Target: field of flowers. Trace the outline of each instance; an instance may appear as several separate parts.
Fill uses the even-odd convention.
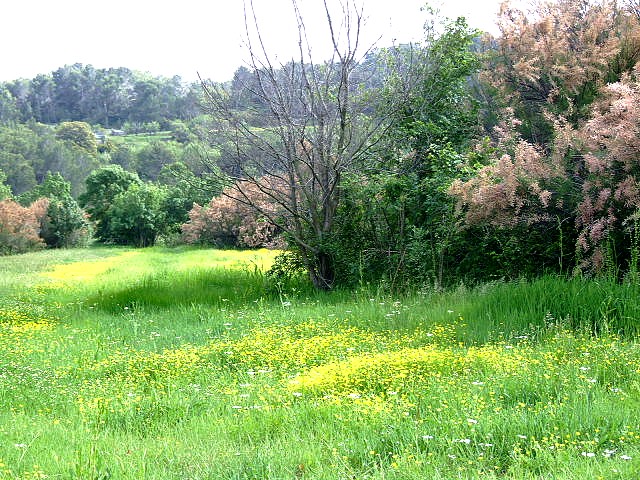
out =
[[[640,474],[640,352],[637,333],[638,287],[579,280],[546,279],[440,293],[423,291],[395,298],[369,291],[314,293],[304,287],[283,291],[262,275],[275,253],[153,248],[142,250],[100,248],[31,254],[0,258],[0,479],[476,479],[638,479]]]

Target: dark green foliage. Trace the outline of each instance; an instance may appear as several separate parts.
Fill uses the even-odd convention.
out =
[[[70,183],[64,179],[60,173],[53,173],[48,172],[41,184],[36,186],[32,189],[24,193],[18,197],[19,202],[26,207],[39,198],[58,199],[71,198],[71,192]]]
[[[91,126],[84,122],[61,122],[56,129],[56,138],[82,149],[91,154],[97,154],[97,145],[96,138],[92,131]]]
[[[0,201],[6,199],[10,199],[12,196],[11,192],[11,188],[5,183],[7,178],[5,173],[1,170],[0,171]]]
[[[555,222],[551,221],[527,226],[523,225],[510,228],[487,227],[466,228],[453,237],[446,260],[445,269],[449,277],[449,282],[463,281],[470,284],[500,279],[534,278],[545,273],[555,273],[570,274],[575,264],[575,248],[576,234],[569,222]]]
[[[175,163],[178,159],[178,146],[173,142],[168,142],[152,141],[137,152],[136,170],[142,180],[151,181],[155,181],[158,177],[163,167],[167,165]]]
[[[71,191],[73,195],[77,195],[83,187],[85,179],[91,171],[99,167],[102,159],[94,151],[90,152],[82,148],[78,148],[62,140],[57,139],[52,128],[46,125],[31,123],[30,124],[0,127],[0,168],[7,174],[7,182],[11,187],[14,194],[19,195],[30,190],[43,181],[48,172],[61,174],[65,179],[71,183]]]
[[[43,183],[24,193],[18,199],[22,205],[26,206],[41,198],[49,199],[49,204],[46,215],[42,222],[40,236],[49,247],[71,247],[85,245],[89,236],[89,227],[83,211],[71,195],[71,186],[59,173],[53,174],[47,173]]]
[[[157,122],[161,123],[171,119],[188,119],[198,113],[198,85],[184,85],[179,77],[167,78],[157,77],[123,68],[97,69],[90,65],[75,64],[63,66],[50,74],[41,74],[30,80],[17,80],[0,85],[0,124],[10,121],[27,121],[32,120],[49,124],[80,121],[92,124],[101,124],[107,128],[120,127],[126,122],[142,123]]]
[[[176,120],[169,123],[172,139],[177,142],[182,144],[186,144],[198,139],[195,136],[190,130],[188,126],[184,121]]]
[[[17,102],[9,90],[6,86],[0,84],[0,125],[5,124],[19,120],[19,115]]]
[[[183,162],[177,162],[170,165],[164,165],[158,177],[158,183],[164,186],[165,194],[162,201],[161,208],[165,215],[167,234],[179,234],[182,225],[189,220],[189,213],[194,204],[205,205],[213,198],[219,195],[222,189],[219,176],[210,175],[196,176]]]
[[[401,167],[403,171],[417,173],[420,177],[431,176],[439,167],[433,164],[443,147],[451,147],[459,151],[468,146],[478,131],[478,115],[476,102],[471,94],[470,79],[480,68],[479,55],[473,51],[473,44],[479,33],[469,28],[463,17],[445,25],[445,31],[439,36],[427,31],[427,46],[423,48],[402,49],[392,53],[391,61],[399,64],[398,70],[409,69],[408,76],[414,79],[402,109],[395,114],[395,120],[388,134],[393,150],[411,154],[404,157]],[[404,86],[391,83],[389,95],[404,94],[393,90]]]
[[[116,197],[121,194],[127,191],[130,186],[142,183],[136,174],[124,170],[118,165],[108,165],[92,172],[86,180],[86,190],[79,198],[80,205],[85,208],[95,225],[95,233],[98,240],[105,242],[112,241],[111,228],[111,216],[109,211]]]
[[[118,144],[114,150],[110,152],[109,156],[112,164],[120,165],[124,170],[131,171],[135,171],[135,166],[136,162],[135,153],[132,147],[126,144]]]
[[[117,244],[132,245],[139,247],[153,246],[158,236],[166,231],[166,217],[161,207],[166,194],[164,190],[154,185],[146,183],[132,183],[125,191],[116,195],[106,213],[109,222],[108,240]]]
[[[289,292],[294,291],[298,288],[307,284],[309,280],[305,265],[301,261],[299,253],[290,250],[283,252],[276,256],[272,265],[265,275],[270,285],[282,292]]]
[[[416,79],[403,108],[394,114],[395,120],[383,141],[384,149],[380,152],[383,160],[375,173],[356,176],[346,183],[336,226],[330,241],[330,250],[339,271],[339,283],[350,285],[384,280],[392,289],[412,284],[427,284],[439,287],[448,280],[445,276],[450,247],[458,234],[454,203],[447,190],[452,180],[466,174],[464,153],[478,130],[478,115],[471,93],[469,79],[479,67],[478,56],[471,50],[477,32],[469,29],[462,18],[448,24],[442,36],[428,36],[428,45],[421,50],[402,48],[389,52],[390,60],[400,72],[408,68],[407,77]],[[387,95],[407,94],[396,90],[405,87],[402,77],[387,86]],[[419,59],[415,64],[410,62],[415,56]]]
[[[83,211],[72,197],[69,196],[63,199],[50,199],[47,215],[41,229],[40,235],[47,245],[47,246],[61,248],[84,246],[87,244],[90,236],[89,226]]]
[[[0,168],[4,171],[7,176],[7,182],[14,194],[20,194],[36,185],[36,167],[41,161],[39,158],[38,140],[33,131],[26,126],[19,125],[14,128],[10,127],[0,127]]]

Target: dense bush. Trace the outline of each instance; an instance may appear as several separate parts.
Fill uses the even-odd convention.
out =
[[[82,246],[88,242],[90,234],[89,227],[85,214],[71,194],[71,185],[58,173],[53,174],[49,172],[42,183],[29,191],[24,193],[17,198],[22,205],[28,205],[39,199],[44,198],[48,199],[48,207],[45,216],[42,221],[40,235],[45,242],[47,246],[56,248]]]
[[[0,254],[7,255],[22,253],[42,248],[45,246],[44,241],[39,237],[42,222],[44,221],[49,203],[47,199],[40,199],[28,207],[24,207],[18,203],[12,200],[7,199],[0,201]]]
[[[228,188],[220,196],[213,199],[204,207],[196,204],[189,213],[189,221],[182,226],[183,238],[185,242],[213,245],[225,247],[244,247],[275,246],[282,242],[279,236],[279,229],[265,217],[258,214],[255,208],[240,200],[232,197],[234,190]],[[243,187],[253,205],[259,205],[264,211],[268,211],[276,215],[276,206],[258,190],[257,185],[248,183]]]
[[[107,212],[110,227],[109,232],[109,241],[119,244],[133,245],[143,247],[154,245],[158,236],[166,231],[165,213],[160,208],[165,194],[164,190],[152,184],[142,183],[140,184],[133,184],[125,191],[117,195]]]
[[[95,231],[97,239],[104,242],[112,241],[111,228],[111,215],[109,211],[116,197],[120,194],[124,193],[131,185],[142,183],[136,174],[126,171],[118,165],[110,165],[94,171],[86,178],[86,191],[79,197],[80,205],[85,208],[95,226]]]
[[[72,197],[61,199],[54,198],[49,200],[49,205],[41,229],[41,236],[47,246],[57,248],[64,248],[86,246],[90,239],[91,235],[91,231],[84,212],[78,205]]]

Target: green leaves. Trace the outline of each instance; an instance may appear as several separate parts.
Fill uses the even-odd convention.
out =
[[[133,183],[127,190],[116,195],[107,213],[109,217],[109,238],[116,243],[132,245],[140,247],[146,247],[154,244],[157,236],[165,230],[165,214],[160,208],[166,192],[159,187],[148,183]]]

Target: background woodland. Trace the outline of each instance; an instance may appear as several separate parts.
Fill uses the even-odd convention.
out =
[[[320,62],[301,47],[301,58],[281,65],[259,55],[259,45],[253,45],[249,63],[239,68],[230,82],[186,85],[178,78],[160,78],[122,68],[100,69],[78,64],[63,67],[51,73],[0,84],[0,254],[14,254],[40,248],[81,246],[92,242],[140,246],[186,243],[249,248],[265,246],[287,249],[271,271],[278,279],[306,272],[315,286],[322,289],[376,283],[393,289],[429,285],[438,288],[459,283],[538,276],[549,273],[637,279],[640,251],[637,227],[640,202],[640,5],[636,2],[563,0],[538,3],[528,12],[504,5],[498,17],[500,32],[495,38],[469,28],[464,20],[429,19],[422,43],[363,50],[335,43],[334,58]],[[357,40],[363,14],[354,9],[352,34]]]

